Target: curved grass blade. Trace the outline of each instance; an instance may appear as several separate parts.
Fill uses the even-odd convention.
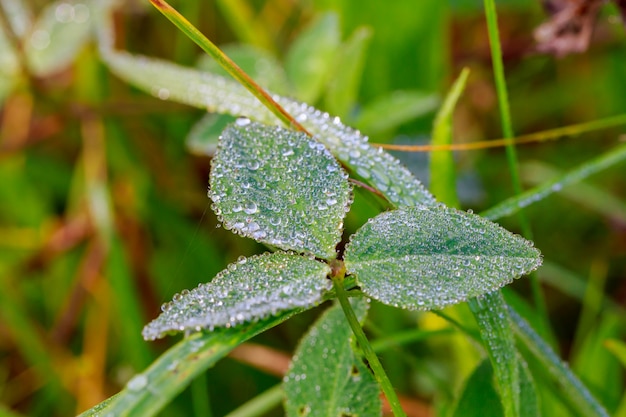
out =
[[[210,333],[200,332],[187,337],[164,353],[148,368],[144,372],[133,377],[122,391],[115,396],[81,414],[80,417],[112,416],[120,417],[129,416],[137,416],[148,417],[155,415],[187,386],[200,374],[213,365],[241,343],[281,323],[301,311],[297,309],[281,313],[277,316],[229,329],[219,329]]]
[[[460,205],[456,193],[456,177],[453,153],[449,151],[447,152],[435,152],[430,154],[430,190],[441,201],[449,206],[459,208]],[[450,144],[452,141],[452,118],[455,106],[461,95],[465,87],[469,74],[469,69],[465,68],[461,73],[451,88],[436,116],[433,128],[432,145],[439,145]]]
[[[263,123],[273,125],[280,123],[276,116],[260,101],[250,94],[243,86],[222,77],[169,63],[161,60],[121,52],[113,50],[113,35],[109,13],[103,9],[98,22],[98,39],[101,56],[112,72],[133,85],[155,96],[206,109],[207,111],[248,118]],[[290,99],[274,95],[273,99],[302,126],[329,149],[333,155],[368,183],[384,193],[389,201],[394,205],[432,205],[436,203],[435,199],[411,173],[395,158],[380,148],[369,145],[368,138],[358,131],[344,125],[339,118],[331,116],[306,104]]]
[[[626,160],[626,145],[621,145],[601,155],[582,164],[576,168],[570,171],[521,194],[508,199],[489,209],[480,213],[480,215],[489,219],[494,220],[511,215],[532,204],[541,200],[554,193],[559,191],[566,186],[581,181],[594,174]]]
[[[515,341],[505,303],[501,292],[497,291],[481,297],[471,299],[468,304],[476,319],[481,336],[494,371],[497,386],[505,416],[520,416],[520,381],[518,357]],[[504,317],[499,313],[505,312]]]
[[[520,340],[533,354],[551,375],[554,381],[563,392],[568,400],[579,413],[579,415],[587,417],[608,417],[609,415],[605,409],[593,396],[585,386],[571,370],[558,356],[546,342],[532,329],[528,323],[511,308],[508,309],[511,319],[515,325],[515,331]]]

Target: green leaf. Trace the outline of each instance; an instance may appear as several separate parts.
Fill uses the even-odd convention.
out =
[[[615,339],[606,339],[604,343],[605,348],[613,354],[620,362],[622,367],[626,369],[626,343],[622,341]]]
[[[351,341],[352,331],[345,318],[341,307],[337,304],[326,311],[302,339],[284,381],[286,415],[291,417],[336,416],[381,416],[381,405],[378,386],[372,374],[359,357],[355,355]],[[362,321],[367,309],[367,304],[362,300],[353,300],[352,305],[358,318]]]
[[[185,290],[175,296],[172,302],[164,304],[162,314],[145,327],[142,334],[147,341],[160,338],[168,334],[183,331],[199,331],[206,328],[212,330],[216,327],[231,327],[246,322],[258,320],[285,310],[305,309],[313,307],[321,302],[325,293],[332,286],[326,276],[330,273],[329,265],[294,254],[278,252],[246,258],[242,258],[217,275],[211,282],[202,284],[192,291]]]
[[[192,128],[188,134],[186,140],[186,146],[189,151],[195,154],[209,156],[213,156],[217,149],[221,133],[227,126],[237,120],[233,116],[208,113],[201,118]]]
[[[519,395],[520,403],[520,417],[541,417],[541,410],[536,386],[527,363],[518,354],[520,391]]]
[[[432,207],[408,207],[384,213],[372,219],[353,235],[345,251],[345,263],[348,273],[356,275],[364,293],[386,304],[398,307],[423,310],[440,308],[491,292],[509,283],[514,279],[537,268],[541,263],[540,253],[531,243],[478,216],[442,206]]]
[[[366,51],[372,36],[372,30],[367,27],[361,27],[356,29],[350,38],[342,45],[338,52],[337,61],[331,79],[328,84],[324,99],[325,107],[330,113],[342,117],[349,116],[356,103],[362,76],[365,59]]]
[[[456,404],[453,417],[504,417],[504,412],[493,383],[493,370],[489,361],[485,360],[478,365],[466,382],[463,391]],[[525,362],[521,361],[519,366],[520,384],[520,395],[521,401],[520,416],[525,417],[540,417],[541,415],[534,384],[532,378]]]
[[[401,125],[433,111],[434,111],[439,103],[439,99],[437,96],[418,91],[395,91],[387,95],[382,97],[366,105],[355,121],[355,126],[360,129],[371,135],[385,133],[397,128]]]
[[[219,76],[183,67],[161,60],[110,50],[112,41],[111,30],[105,20],[99,27],[99,39],[102,58],[114,73],[128,82],[162,99],[167,99],[205,109],[212,112],[246,117],[259,122],[275,125],[280,124],[279,120],[242,86],[232,81]],[[435,199],[413,175],[394,157],[380,148],[375,148],[368,143],[368,138],[358,131],[344,125],[341,120],[304,103],[274,95],[275,100],[322,143],[329,149],[332,154],[366,182],[382,192],[391,204],[398,205],[436,204]]]
[[[143,372],[134,376],[120,393],[87,411],[79,417],[114,416],[118,417],[133,416],[149,417],[156,414],[167,404],[188,386],[196,377],[204,372],[225,356],[238,345],[263,332],[278,325],[294,315],[298,310],[281,313],[277,316],[233,328],[222,328],[209,333],[202,332],[194,334],[182,340],[163,354]]]
[[[295,88],[297,97],[303,101],[313,103],[318,100],[335,64],[334,57],[340,45],[340,33],[338,17],[335,13],[329,13],[322,16],[303,32],[299,36],[294,42],[287,54],[285,64],[287,73]]]
[[[214,201],[214,209],[226,229],[282,249],[311,253],[320,258],[329,259],[336,257],[335,247],[340,241],[343,228],[343,219],[351,201],[351,189],[345,172],[324,146],[301,133],[251,122],[247,119],[240,119],[224,131],[215,157],[212,162],[209,197]]]
[[[25,54],[31,71],[37,75],[42,76],[58,71],[71,64],[92,33],[93,27],[93,16],[95,9],[92,0],[84,0],[79,2],[63,0],[49,5],[43,10],[25,43]]]
[[[507,309],[501,291],[496,291],[480,297],[473,298],[468,301],[469,306],[476,319],[481,336],[494,371],[496,386],[499,392],[505,416],[519,416],[520,404],[520,381],[518,355]]]
[[[477,366],[466,382],[462,393],[456,405],[453,417],[503,417],[504,413],[497,394],[492,382],[493,380],[492,369],[488,360],[484,360],[481,364]]]

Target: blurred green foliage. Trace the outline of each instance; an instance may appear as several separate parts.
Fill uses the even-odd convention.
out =
[[[92,22],[96,17],[91,3],[0,0],[2,32],[0,47],[0,415],[65,416],[81,412],[117,392],[133,374],[152,362],[172,342],[146,343],[141,338],[141,327],[159,313],[159,305],[181,290],[205,282],[239,256],[261,252],[264,248],[218,227],[205,193],[210,159],[185,141],[203,112],[141,93],[110,74],[99,58]],[[172,2],[219,45],[258,40],[252,66],[264,55],[269,63],[258,72],[268,84],[338,114],[379,142],[422,143],[432,130],[436,98],[443,95],[463,66],[472,69],[465,94],[460,98],[453,122],[455,142],[501,137],[483,13],[480,2],[458,1],[259,1]],[[623,366],[603,343],[624,338],[626,286],[626,178],[623,164],[527,208],[536,244],[550,266],[538,271],[545,287],[555,346],[610,412],[625,417]],[[500,30],[515,132],[523,134],[624,113],[626,106],[625,35],[611,9],[601,16],[590,51],[560,59],[533,53],[532,30],[545,18],[534,0],[499,1]],[[446,334],[380,353],[388,373],[415,415],[430,406],[444,416],[469,375],[450,352]],[[161,415],[222,415],[279,382],[281,369],[267,369],[238,356],[221,362],[167,408]],[[193,65],[202,59],[199,51],[144,1],[121,2],[115,15],[116,48]],[[555,171],[566,171],[613,147],[625,130],[612,128],[549,144],[518,147],[524,181],[529,186],[549,180]],[[512,195],[503,149],[455,154],[462,207],[483,210]],[[409,326],[433,331],[443,326],[436,317],[374,305],[367,328],[374,337],[389,337]],[[319,310],[300,315],[254,340],[286,359]],[[355,203],[346,223],[350,233],[379,210],[357,190]],[[555,398],[545,394],[541,405],[544,416],[570,415]],[[426,160],[414,155],[399,155],[424,180]],[[74,29],[56,36],[44,26],[72,18]],[[529,289],[523,279],[514,285],[516,304],[524,307]],[[291,74],[310,58],[314,84]],[[322,30],[327,41],[317,49],[298,46]],[[514,218],[501,221],[509,230],[520,230]],[[372,113],[387,123],[377,125],[366,117]],[[480,362],[471,351],[469,372]],[[351,88],[336,88],[343,76]],[[539,392],[548,392],[545,381],[538,381]],[[481,366],[472,378],[485,377]]]

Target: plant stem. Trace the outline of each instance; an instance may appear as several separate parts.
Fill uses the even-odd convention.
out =
[[[258,99],[276,116],[288,126],[296,130],[312,135],[285,110],[261,87],[249,76],[233,61],[227,56],[184,17],[164,0],[149,0],[153,5],[180,30],[184,33],[214,59],[232,76]]]
[[[495,3],[495,0],[484,0],[484,4],[487,23],[492,62],[498,100],[500,115],[504,137],[506,141],[506,151],[508,164],[515,195],[520,195],[523,191],[520,177],[516,149],[513,141],[514,135],[511,119],[507,87],[505,78]],[[547,315],[547,311],[544,297],[536,274],[530,274],[530,279],[534,303],[542,319],[543,330],[547,333],[549,328],[546,322]],[[523,211],[520,211],[518,215],[523,235],[528,239],[533,240],[532,231],[528,219]]]
[[[406,152],[427,152],[450,151],[469,151],[500,147],[505,146],[509,143],[516,145],[545,142],[560,139],[567,136],[572,136],[607,128],[619,126],[626,124],[626,114],[619,115],[596,120],[569,125],[518,136],[512,139],[501,138],[475,142],[435,145],[431,144],[425,145],[407,145],[371,143],[372,146],[377,146],[387,150],[394,150]]]
[[[333,277],[333,282],[337,297],[340,303],[348,322],[350,325],[359,345],[363,351],[364,355],[368,362],[373,372],[376,379],[384,393],[389,403],[393,413],[397,417],[403,416],[406,417],[398,398],[379,360],[371,346],[351,306],[343,284],[343,277]]]

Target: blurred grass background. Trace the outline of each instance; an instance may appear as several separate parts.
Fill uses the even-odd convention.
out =
[[[0,355],[0,416],[65,416],[79,413],[117,392],[135,372],[139,372],[171,344],[173,340],[145,343],[139,331],[175,293],[207,281],[238,257],[264,251],[263,247],[217,227],[206,193],[210,157],[191,152],[185,140],[203,112],[146,95],[114,77],[100,61],[94,40],[78,50],[68,65],[45,75],[22,73],[10,89],[0,87]],[[475,1],[275,0],[235,1],[173,1],[172,4],[220,46],[240,42],[255,45],[286,68],[284,91],[339,115],[378,142],[426,143],[438,101],[464,66],[472,69],[468,85],[455,114],[455,142],[466,142],[501,137],[482,2]],[[623,370],[603,342],[624,337],[623,305],[626,299],[626,169],[622,164],[527,208],[536,246],[544,253],[545,265],[538,273],[545,287],[556,346],[610,411],[619,410],[623,391]],[[515,131],[522,134],[626,113],[626,45],[623,25],[610,5],[601,13],[589,52],[558,59],[533,52],[532,30],[546,19],[538,1],[519,0],[498,2],[503,52]],[[442,336],[381,355],[396,389],[415,400],[418,411],[450,400],[465,376]],[[226,358],[163,411],[163,416],[222,415],[280,381],[279,375]],[[202,56],[196,47],[144,1],[122,2],[115,15],[116,48],[194,66]],[[523,181],[530,188],[615,146],[625,130],[615,127],[552,143],[519,147]],[[479,212],[513,195],[503,149],[456,153],[462,207]],[[369,330],[373,336],[388,336],[410,327],[436,328],[441,325],[429,315],[407,313],[375,305]],[[311,77],[299,82],[301,60],[316,53],[311,47],[338,36],[350,59],[339,65],[332,58],[313,73],[321,85],[316,92],[305,90]],[[320,309],[298,316],[253,341],[289,354]],[[359,190],[346,223],[349,233],[380,210]],[[427,156],[418,154],[396,154],[425,181]],[[31,0],[23,2],[36,17],[48,3]],[[523,298],[530,292],[526,280],[519,280],[512,289]],[[515,217],[501,221],[506,228],[520,232]],[[568,415],[556,404],[543,404],[554,415]],[[355,98],[342,96],[351,82]],[[313,27],[309,44],[301,39]]]

